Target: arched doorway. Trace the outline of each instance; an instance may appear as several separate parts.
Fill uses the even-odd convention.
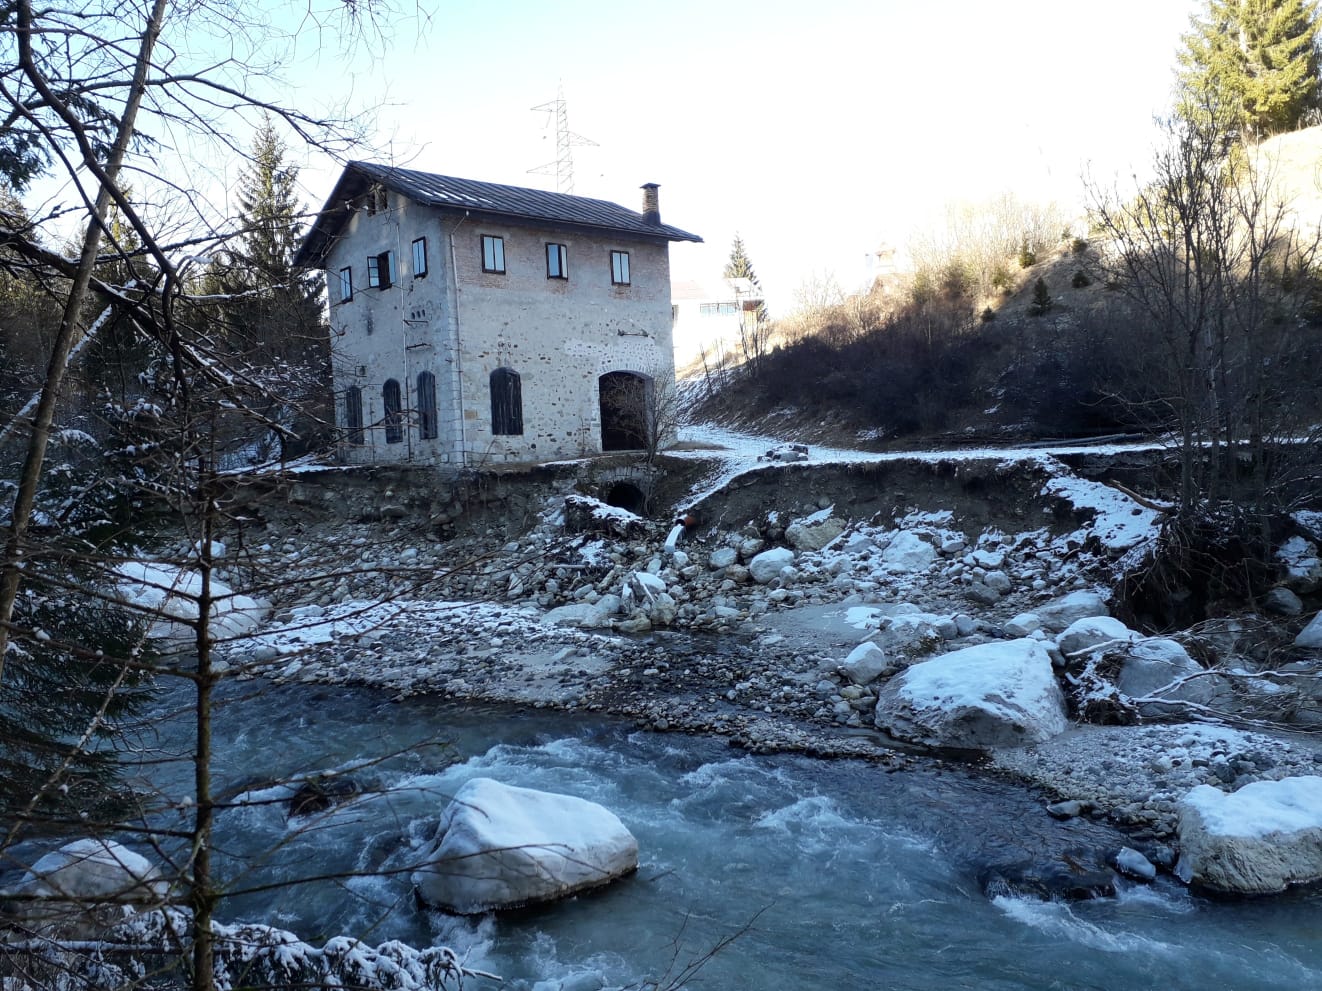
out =
[[[652,406],[652,381],[648,376],[626,371],[613,371],[599,377],[599,395],[603,451],[645,450],[651,432],[650,413]]]

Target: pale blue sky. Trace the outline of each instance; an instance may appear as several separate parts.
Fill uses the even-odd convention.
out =
[[[706,248],[678,244],[671,253],[677,278],[718,270],[739,230],[777,310],[787,308],[799,283],[811,272],[833,271],[846,286],[862,277],[864,254],[884,239],[898,245],[947,199],[989,197],[1005,190],[1062,201],[1077,199],[1086,164],[1105,176],[1146,160],[1154,116],[1168,105],[1176,46],[1197,4],[1192,0],[1114,0],[1106,5],[1053,0],[914,2],[735,2],[680,0],[659,4],[512,1],[498,4],[442,3],[422,38],[398,30],[385,58],[354,69],[355,95],[391,101],[376,114],[378,142],[401,163],[431,171],[549,188],[553,180],[526,172],[554,158],[554,133],[530,107],[552,99],[563,79],[571,129],[599,143],[575,150],[576,192],[634,205],[641,182],[660,182],[663,218],[704,236]],[[311,161],[307,173],[310,196],[323,196],[334,174]]]
[[[663,219],[704,236],[706,246],[675,245],[671,259],[677,279],[718,274],[736,230],[741,233],[776,311],[785,312],[806,275],[830,271],[848,288],[861,280],[865,254],[884,240],[900,247],[912,229],[950,200],[988,198],[1009,189],[1026,198],[1078,200],[1086,164],[1103,177],[1144,163],[1153,135],[1152,118],[1169,104],[1175,50],[1198,0],[1113,0],[1106,4],[1051,0],[911,2],[904,0],[818,0],[814,2],[679,0],[658,4],[573,0],[478,3],[442,0],[421,32],[416,8],[404,6],[388,26],[389,38],[346,57],[334,30],[307,31],[280,58],[283,83],[269,94],[312,109],[347,98],[375,145],[357,154],[439,173],[553,189],[554,178],[527,174],[555,157],[553,128],[530,107],[553,99],[563,80],[571,129],[599,143],[575,150],[577,192],[636,206],[642,182],[659,182]],[[309,206],[320,206],[338,173],[338,164],[316,154],[299,158]],[[277,27],[305,20],[296,5],[265,5]],[[212,173],[233,177],[239,165],[210,150]],[[228,43],[199,37],[199,48]]]

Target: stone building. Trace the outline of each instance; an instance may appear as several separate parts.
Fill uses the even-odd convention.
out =
[[[600,200],[352,161],[297,252],[296,264],[326,270],[337,415],[344,460],[353,463],[409,461],[474,467],[560,458],[643,447],[653,398],[674,388],[669,248],[671,241],[701,241],[698,236],[660,222],[656,184],[644,185],[642,213]]]

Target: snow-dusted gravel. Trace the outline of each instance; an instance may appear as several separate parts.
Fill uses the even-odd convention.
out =
[[[819,450],[767,480],[776,463],[758,460],[776,441],[695,429],[686,439],[723,448],[682,454],[708,467],[690,491],[688,504],[725,506],[675,541],[668,524],[644,524],[622,537],[620,510],[603,508],[589,532],[567,532],[564,507],[569,488],[545,494],[541,513],[520,536],[475,529],[444,541],[409,519],[356,522],[272,520],[270,543],[246,547],[218,576],[238,590],[271,599],[274,617],[262,631],[223,649],[232,670],[294,682],[364,683],[402,695],[421,693],[622,714],[652,728],[722,734],[753,751],[795,750],[897,763],[936,758],[896,744],[872,727],[878,692],[888,676],[926,658],[982,643],[1033,635],[1054,651],[1053,634],[1033,628],[1034,613],[1071,591],[1106,590],[1118,566],[1142,552],[1157,530],[1159,513],[1109,486],[1076,477],[1047,452],[968,452],[895,456]],[[1037,746],[993,752],[988,766],[1042,788],[1048,797],[1164,837],[1172,829],[1175,800],[1203,782],[1227,789],[1255,780],[1322,771],[1311,738],[1248,733],[1202,722],[1143,726],[1081,726]],[[993,480],[1013,475],[1031,497],[1004,519],[992,521],[938,505],[861,512],[814,490],[809,467],[916,461],[926,473],[950,459],[994,463]],[[847,655],[866,639],[888,659],[881,680],[857,683],[840,668]],[[745,471],[762,469],[758,501],[737,501]],[[793,555],[769,569],[755,564],[763,551],[788,544]]]

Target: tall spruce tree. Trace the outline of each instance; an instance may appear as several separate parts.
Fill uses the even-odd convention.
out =
[[[291,263],[302,233],[301,208],[297,194],[298,169],[288,163],[285,144],[268,116],[255,135],[248,166],[240,178],[238,192],[239,232],[230,249],[216,254],[204,279],[207,294],[227,297],[217,308],[231,349],[253,367],[256,377],[280,386],[278,393],[289,398],[288,409],[267,411],[272,419],[295,430],[306,441],[329,411],[329,340],[323,312],[320,275],[295,268]]]
[[[1317,0],[1206,0],[1204,12],[1194,17],[1178,57],[1179,114],[1195,123],[1218,107],[1235,107],[1240,121],[1240,138],[1254,140],[1298,129],[1310,122],[1310,115],[1322,106],[1322,73],[1319,66]]]
[[[729,258],[723,272],[723,276],[728,279],[742,278],[747,280],[760,291],[761,285],[748,255],[741,236],[736,234],[733,241]],[[768,316],[765,303],[759,303],[756,313],[759,323],[767,321]]]

